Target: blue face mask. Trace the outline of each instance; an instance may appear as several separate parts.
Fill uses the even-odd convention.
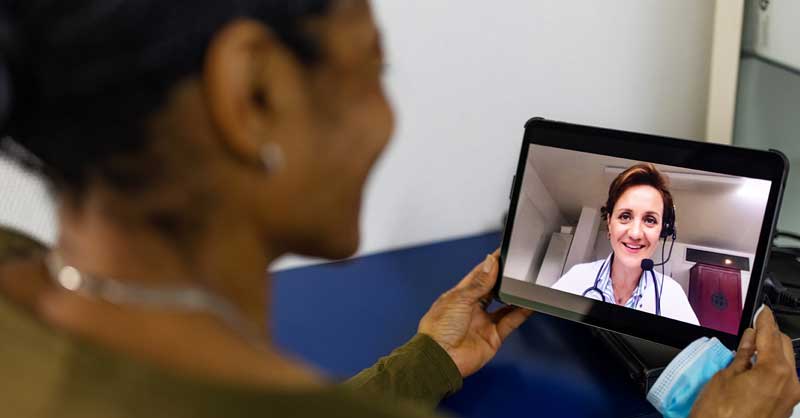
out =
[[[677,355],[662,373],[647,395],[647,400],[666,418],[681,418],[689,416],[693,403],[706,383],[718,372],[728,366],[733,359],[733,353],[729,350],[716,338],[709,339],[704,337],[695,341]]]
[[[706,383],[718,372],[728,366],[733,359],[733,353],[715,338],[711,339],[704,337],[693,342],[677,356],[662,373],[647,395],[648,401],[666,418],[681,418],[688,417],[695,400]],[[800,418],[800,403],[795,408],[790,418]]]

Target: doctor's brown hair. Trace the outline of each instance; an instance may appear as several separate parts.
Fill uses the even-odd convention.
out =
[[[614,206],[623,193],[632,186],[645,185],[650,186],[658,190],[662,197],[663,202],[662,221],[662,228],[665,221],[670,219],[674,216],[672,213],[674,206],[672,195],[668,188],[669,185],[666,177],[658,171],[654,165],[649,163],[642,163],[630,167],[618,175],[612,182],[609,188],[608,197],[605,206],[601,207],[601,212],[603,220],[608,220],[609,215],[613,212]]]

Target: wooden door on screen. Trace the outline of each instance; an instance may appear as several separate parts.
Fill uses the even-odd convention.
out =
[[[738,327],[742,311],[741,276],[741,271],[737,269],[702,263],[698,263],[690,269],[689,301],[702,326],[734,334],[738,333]]]

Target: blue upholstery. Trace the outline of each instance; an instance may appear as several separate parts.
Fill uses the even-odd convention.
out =
[[[276,275],[273,299],[274,336],[278,344],[335,377],[342,378],[355,374],[414,335],[418,321],[438,295],[451,287],[500,244],[500,234],[494,233],[362,257],[350,261],[283,271]],[[633,417],[658,416],[626,373],[593,337],[585,326],[540,314],[534,316],[507,340],[495,359],[481,371],[466,380],[462,391],[442,403],[443,409],[461,417],[525,416],[536,417]]]

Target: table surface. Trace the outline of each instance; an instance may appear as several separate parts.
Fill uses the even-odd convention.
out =
[[[349,261],[287,270],[276,274],[272,298],[273,302],[272,323],[275,340],[280,346],[335,377],[346,378],[369,366],[414,335],[419,320],[438,295],[451,287],[500,244],[500,234],[493,233],[462,239],[454,240],[362,257]],[[660,417],[620,364],[606,350],[586,326],[537,313],[507,339],[497,356],[482,370],[465,380],[463,390],[441,403],[442,410],[461,417],[525,416],[530,417]]]

